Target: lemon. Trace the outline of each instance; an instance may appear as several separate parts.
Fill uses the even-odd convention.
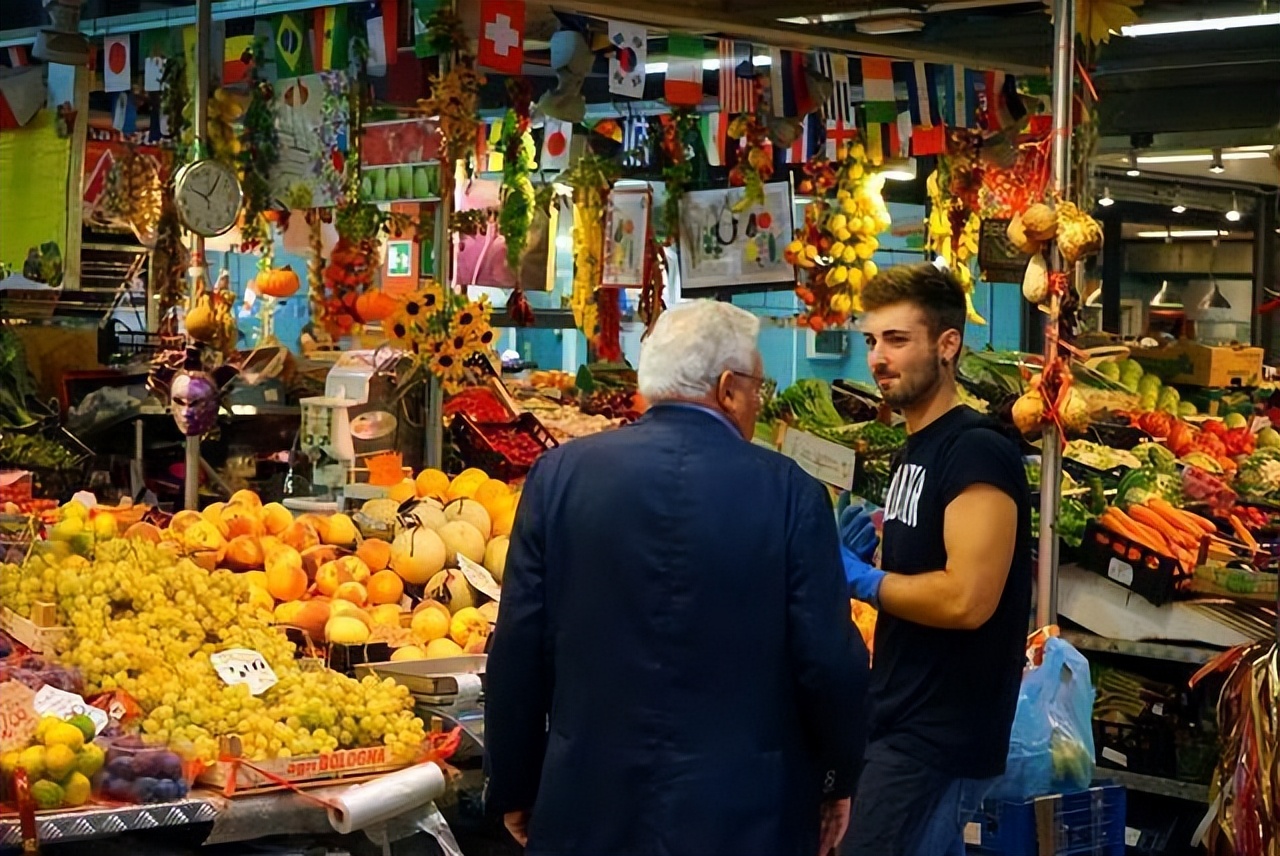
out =
[[[34,780],[43,776],[46,764],[45,759],[46,752],[44,746],[32,746],[22,751],[17,762],[17,767],[26,770],[29,780]]]
[[[65,745],[53,745],[48,748],[45,755],[45,769],[47,777],[53,780],[60,781],[75,769],[77,760],[77,753]]]
[[[56,716],[46,714],[39,719],[34,734],[36,741],[43,742],[45,736],[52,726],[62,723],[62,719]]]
[[[66,721],[80,729],[86,742],[92,741],[96,735],[96,726],[92,718],[85,714],[76,714]]]
[[[101,747],[94,743],[87,743],[77,757],[76,764],[77,771],[87,777],[92,777],[103,767],[105,760],[105,754]]]
[[[20,752],[16,751],[9,751],[0,756],[0,779],[8,780],[19,765]]]
[[[70,807],[76,807],[82,805],[88,801],[91,790],[90,779],[80,772],[73,772],[66,782],[63,788],[63,804]]]
[[[48,747],[63,745],[74,751],[80,750],[84,744],[84,734],[77,726],[64,722],[58,722],[47,730],[44,736],[43,742]]]
[[[54,782],[46,780],[35,781],[31,787],[30,792],[39,809],[44,810],[56,809],[61,806],[64,798],[64,793],[62,788]]]
[[[95,536],[99,540],[110,540],[118,536],[119,532],[118,522],[114,515],[107,513],[103,513],[93,517],[93,528]]]

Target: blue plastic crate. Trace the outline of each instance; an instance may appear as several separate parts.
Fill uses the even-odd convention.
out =
[[[1071,794],[1047,796],[1022,803],[988,800],[965,832],[969,853],[996,856],[1125,856],[1126,789],[1116,785],[1106,785]],[[1043,826],[1045,835],[1037,834]]]

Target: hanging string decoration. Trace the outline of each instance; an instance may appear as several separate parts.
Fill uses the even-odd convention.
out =
[[[238,158],[244,202],[241,218],[242,252],[256,251],[261,255],[260,270],[269,270],[273,259],[272,200],[270,176],[279,160],[279,144],[273,107],[274,91],[272,85],[262,74],[259,61],[263,47],[259,41],[253,46],[249,75],[249,104],[245,111],[241,136],[242,146]]]
[[[447,394],[457,393],[466,378],[465,366],[473,357],[491,354],[496,336],[491,326],[492,308],[485,297],[472,301],[428,278],[420,282],[418,290],[399,299],[385,322],[385,329],[391,341],[403,347],[416,363],[437,376]]]

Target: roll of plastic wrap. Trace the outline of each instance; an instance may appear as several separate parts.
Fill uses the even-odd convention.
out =
[[[353,786],[338,796],[330,799],[331,806],[328,813],[330,823],[337,832],[347,834],[390,819],[442,796],[446,788],[444,775],[436,764],[428,762],[385,775],[364,784]]]

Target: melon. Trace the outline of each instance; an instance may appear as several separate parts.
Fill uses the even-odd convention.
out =
[[[426,596],[447,606],[451,614],[455,614],[464,609],[475,606],[478,598],[478,594],[460,571],[450,569],[441,571],[427,582],[425,590]]]
[[[462,648],[450,638],[441,638],[431,641],[424,650],[425,659],[436,659],[460,656],[464,653]]]
[[[445,566],[458,567],[458,554],[478,564],[484,561],[486,542],[481,532],[470,523],[463,520],[452,520],[436,532],[443,543],[445,551]]]
[[[411,526],[414,519],[418,525],[433,530],[438,530],[447,523],[449,519],[439,503],[429,499],[424,499],[419,501],[408,510],[403,516]]]
[[[500,585],[503,580],[510,542],[507,536],[498,536],[489,542],[486,548],[483,565],[491,574]]]
[[[478,613],[492,624],[496,624],[498,616],[499,606],[499,601],[490,601],[477,608]]]
[[[489,540],[492,530],[492,523],[489,513],[481,503],[473,499],[461,498],[450,502],[444,509],[444,514],[448,522],[460,520],[470,523],[481,535],[485,542]]]
[[[445,567],[449,553],[443,540],[435,531],[424,527],[418,527],[400,532],[392,543],[390,565],[391,569],[407,582],[413,584],[422,584]]]

